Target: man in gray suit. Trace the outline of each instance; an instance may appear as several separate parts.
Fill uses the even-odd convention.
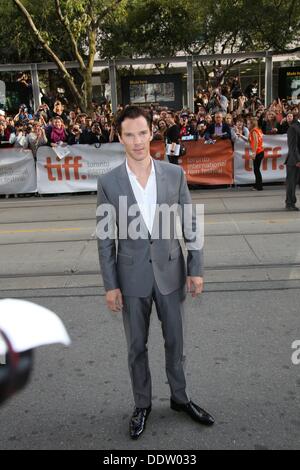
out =
[[[202,293],[203,285],[203,259],[201,238],[184,173],[180,167],[152,159],[150,153],[150,143],[152,139],[152,117],[141,107],[129,106],[118,116],[117,127],[119,138],[126,150],[126,161],[115,169],[99,177],[98,184],[97,232],[99,256],[108,307],[112,312],[122,311],[124,326],[128,349],[128,361],[135,404],[134,412],[130,422],[130,437],[137,440],[144,430],[147,419],[151,410],[151,379],[149,367],[147,346],[151,309],[154,301],[162,328],[165,344],[166,371],[171,393],[170,405],[173,410],[186,412],[193,420],[208,425],[215,423],[212,417],[188,398],[184,371],[183,336],[183,307],[187,289],[194,297]],[[181,228],[188,252],[187,261],[187,270],[178,235],[178,213]]]
[[[286,162],[287,169],[286,188],[286,210],[291,211],[299,211],[299,209],[296,205],[297,200],[296,197],[296,186],[299,178],[300,166],[300,120],[298,115],[293,124],[291,124],[288,130],[287,137],[288,135],[288,156]]]

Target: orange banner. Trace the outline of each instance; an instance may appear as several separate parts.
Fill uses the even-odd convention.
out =
[[[156,140],[158,141],[152,141],[150,150],[151,154],[152,157],[157,160],[164,160],[165,158],[165,145],[164,141],[160,140]]]
[[[202,141],[187,141],[183,142],[186,149],[186,155],[179,157],[178,163],[184,170],[188,182],[192,184],[222,185],[224,184],[228,185],[233,184],[233,149],[231,142],[222,140],[214,144],[206,144]],[[165,145],[163,141],[151,141],[151,153],[152,157],[158,160],[164,160],[165,156]]]
[[[206,144],[202,141],[185,141],[184,145],[186,148],[186,156],[180,157],[178,161],[184,170],[188,183],[214,185],[233,184],[233,148],[231,142],[227,140],[228,141],[219,141],[214,144]]]

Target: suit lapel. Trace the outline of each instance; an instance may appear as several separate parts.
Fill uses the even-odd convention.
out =
[[[160,225],[158,215],[160,205],[167,202],[167,183],[164,172],[161,165],[159,161],[153,160],[154,162],[156,178],[157,194],[156,210],[154,220],[152,231],[151,235],[153,239],[159,238],[159,229]]]

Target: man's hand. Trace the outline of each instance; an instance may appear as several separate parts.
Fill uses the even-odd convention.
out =
[[[114,289],[116,290],[111,290],[106,293],[106,299],[107,305],[110,311],[114,312],[118,312],[122,310],[123,306],[123,302],[122,295],[120,289]]]
[[[190,293],[192,293],[192,297],[195,297],[202,293],[203,289],[203,278],[199,276],[188,276],[187,279],[187,291]]]

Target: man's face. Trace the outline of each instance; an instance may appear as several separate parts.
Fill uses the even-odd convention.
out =
[[[222,124],[223,118],[222,114],[216,114],[215,116],[215,120],[216,124]]]
[[[149,128],[148,124],[146,120],[143,116],[133,119],[128,118],[123,121],[122,126],[122,133],[119,137],[121,143],[124,145],[126,153],[129,157],[136,161],[141,161],[147,158],[150,154],[150,143],[152,139],[152,133]]]
[[[168,126],[172,124],[173,122],[173,118],[171,114],[167,114],[166,117],[166,119],[165,119]]]

